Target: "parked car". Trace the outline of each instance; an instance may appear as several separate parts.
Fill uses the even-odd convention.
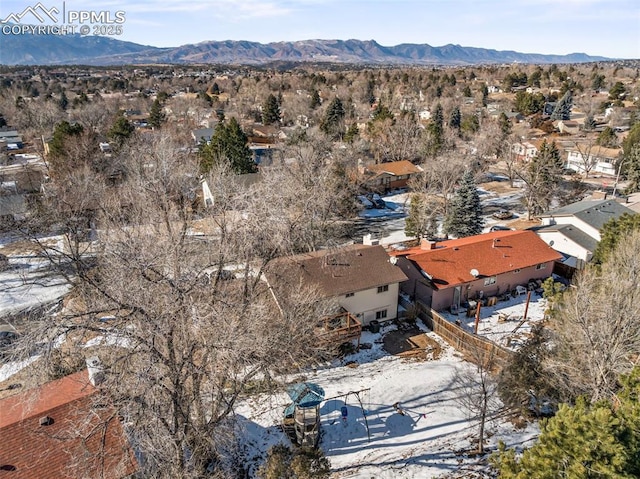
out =
[[[492,216],[497,219],[502,220],[508,219],[513,217],[513,213],[511,211],[505,210],[500,210],[496,212],[492,214]]]
[[[16,330],[11,325],[7,324],[0,324],[0,358],[4,357],[10,347],[12,343],[18,339],[18,334]]]
[[[490,228],[490,232],[501,231],[508,231],[513,230],[513,229],[503,225],[495,225]]]

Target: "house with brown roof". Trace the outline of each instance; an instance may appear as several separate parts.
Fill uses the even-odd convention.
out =
[[[532,231],[497,231],[489,233],[440,242],[423,242],[419,247],[407,250],[394,252],[398,259],[397,264],[410,279],[402,285],[403,291],[434,310],[443,310],[449,308],[457,308],[464,301],[483,297],[496,296],[513,290],[520,285],[527,285],[530,280],[545,279],[553,273],[554,262],[563,258]]]
[[[22,479],[61,478],[128,478],[137,471],[137,465],[117,414],[89,379],[87,369],[48,383],[42,386],[0,400],[0,478]]]
[[[265,278],[278,303],[286,302],[291,296],[291,292],[307,287],[315,290],[319,300],[334,300],[345,311],[350,313],[364,325],[368,325],[372,320],[385,321],[397,318],[399,283],[407,280],[407,276],[394,264],[396,258],[390,258],[382,246],[374,246],[357,244],[332,249],[279,258],[271,261],[266,267]]]
[[[402,188],[407,186],[409,180],[423,171],[422,168],[414,164],[407,160],[397,161],[370,165],[365,168],[365,182],[368,187],[380,191],[386,191],[397,188]]]

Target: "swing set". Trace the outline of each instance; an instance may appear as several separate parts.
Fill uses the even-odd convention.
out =
[[[367,433],[369,443],[371,440],[370,431],[367,417],[369,412],[364,406],[361,398],[361,394],[366,393],[367,395],[367,404],[370,405],[370,387],[356,391],[350,391],[345,394],[340,395],[324,399],[326,401],[343,399],[344,405],[340,407],[341,419],[345,424],[348,419],[348,400],[351,395],[355,396],[360,408],[364,421]]]

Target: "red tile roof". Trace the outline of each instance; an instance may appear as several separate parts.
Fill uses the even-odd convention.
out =
[[[488,277],[561,259],[561,255],[550,247],[532,231],[498,231],[490,233],[437,243],[435,249],[429,250],[418,248],[397,252],[396,255],[406,256],[425,272],[434,279],[434,287],[441,289],[474,281],[476,278],[469,273],[473,268],[479,272],[480,277]]]
[[[121,478],[129,476],[136,471],[136,464],[120,423],[113,409],[102,402],[101,393],[90,384],[85,370],[0,401],[0,479],[9,478],[13,479],[60,478]],[[49,421],[48,425],[43,425],[42,421]]]

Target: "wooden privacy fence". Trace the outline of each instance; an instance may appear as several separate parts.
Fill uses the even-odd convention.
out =
[[[471,362],[477,363],[481,362],[486,366],[488,361],[494,360],[501,366],[511,359],[514,353],[510,350],[503,347],[487,339],[469,332],[457,325],[448,321],[428,306],[418,301],[417,304],[419,316],[433,332],[437,334],[457,350],[464,354]]]

